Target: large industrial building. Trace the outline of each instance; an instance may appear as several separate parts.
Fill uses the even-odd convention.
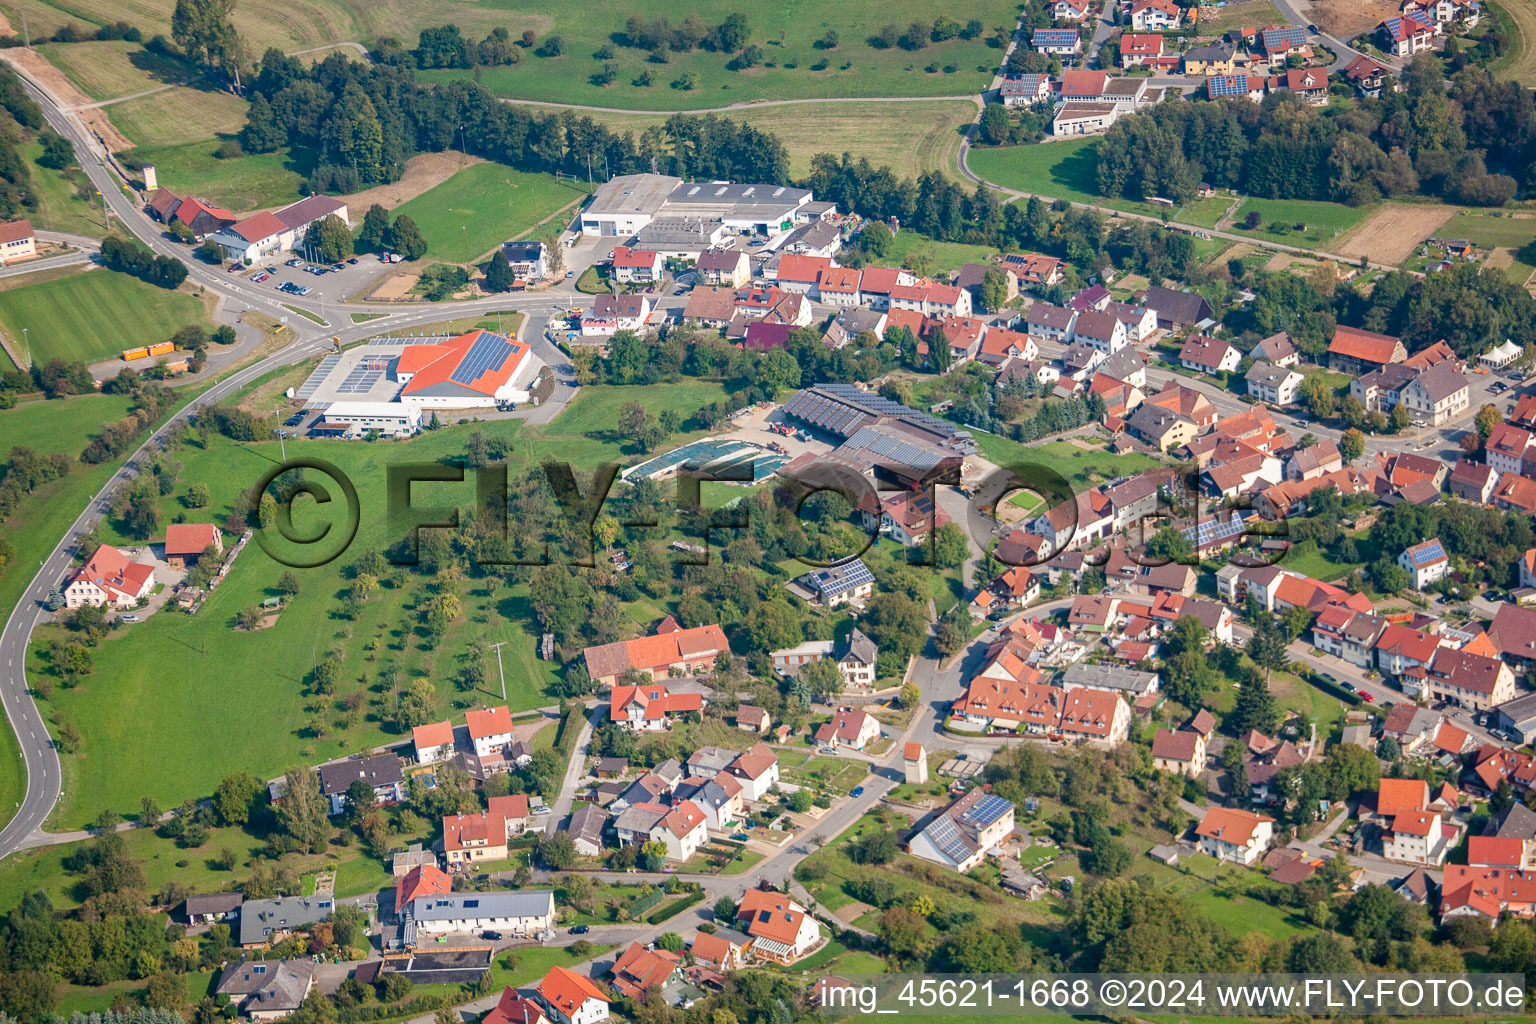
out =
[[[310,428],[316,436],[363,437],[372,434],[388,437],[413,435],[433,410],[496,408],[529,401],[531,386],[543,364],[525,342],[490,331],[476,330],[458,336],[378,338],[348,350],[326,356],[292,397],[305,401],[306,409],[322,411]]]
[[[749,235],[772,239],[788,233],[798,225],[821,214],[804,209],[813,202],[811,191],[787,186],[720,182],[685,182],[676,177],[654,174],[619,175],[597,189],[581,216],[582,234],[626,239],[640,235],[641,244],[653,243],[662,249],[696,253],[717,245],[731,235]]]

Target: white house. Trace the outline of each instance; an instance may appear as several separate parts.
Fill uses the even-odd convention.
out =
[[[830,722],[824,724],[816,731],[815,738],[818,743],[846,747],[862,751],[867,744],[880,736],[881,732],[878,720],[864,711],[852,708],[846,708],[839,711]]]
[[[786,894],[775,890],[752,888],[743,895],[738,905],[736,920],[741,929],[753,939],[752,954],[760,958],[783,964],[789,964],[804,956],[821,942],[820,925],[803,907]]]
[[[1453,828],[1448,834],[1438,811],[1422,810],[1404,810],[1394,815],[1389,828],[1382,835],[1383,857],[1390,860],[1429,866],[1442,866],[1452,844],[1446,840],[1456,834]]]
[[[735,759],[727,769],[740,784],[745,801],[754,802],[761,799],[779,783],[779,762],[776,754],[767,744],[759,743]]]
[[[551,968],[535,989],[535,993],[548,1012],[553,1024],[595,1024],[608,1019],[611,1000],[591,979],[568,968],[557,966]]]
[[[610,336],[620,330],[638,331],[643,328],[652,311],[651,296],[643,294],[600,295],[596,297],[592,312],[582,317],[582,335],[588,337],[597,336],[601,337]]]
[[[1297,390],[1305,378],[1299,373],[1287,366],[1278,366],[1265,362],[1255,362],[1244,377],[1249,395],[1260,401],[1279,406],[1291,405],[1296,401]]]
[[[1179,27],[1183,11],[1171,0],[1135,0],[1130,6],[1127,19],[1132,28],[1139,32],[1158,31]]]
[[[508,706],[502,706],[491,709],[470,711],[465,714],[470,738],[476,755],[481,758],[498,758],[512,741],[513,729]]]
[[[683,862],[692,857],[707,837],[707,816],[692,800],[684,800],[663,817],[650,832],[650,839],[664,843],[667,849],[666,860]]]
[[[85,605],[108,606],[119,609],[131,608],[151,593],[155,583],[153,564],[132,562],[119,549],[101,544],[80,568],[70,576],[63,590],[66,607],[72,609]]]
[[[1449,559],[1439,539],[1430,539],[1405,549],[1398,559],[1399,566],[1409,573],[1414,589],[1423,590],[1444,578],[1449,571]]]
[[[555,906],[553,890],[530,891],[452,892],[417,896],[410,906],[410,922],[421,937],[487,930],[497,930],[520,936],[534,936],[551,929],[555,922]]]
[[[350,228],[347,204],[327,196],[318,195],[308,197],[274,212],[263,211],[236,223],[208,237],[223,250],[225,257],[233,261],[252,262],[284,250],[296,250],[302,246],[310,225],[329,216],[335,216]]]
[[[1242,810],[1217,807],[1209,809],[1196,830],[1202,852],[1221,860],[1252,866],[1263,854],[1272,839],[1274,819]]]

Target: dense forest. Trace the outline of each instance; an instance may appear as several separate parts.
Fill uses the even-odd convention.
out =
[[[1369,203],[1387,196],[1422,194],[1473,205],[1500,205],[1536,184],[1536,110],[1529,92],[1514,82],[1496,82],[1485,69],[1470,66],[1458,72],[1447,92],[1440,60],[1427,54],[1416,57],[1403,74],[1404,91],[1362,100],[1348,108],[1315,108],[1284,94],[1271,94],[1262,104],[1230,99],[1161,104],[1114,124],[1099,147],[1096,186],[1101,195],[1137,200],[1156,195],[1184,202],[1194,196],[1201,181],[1261,197]]]

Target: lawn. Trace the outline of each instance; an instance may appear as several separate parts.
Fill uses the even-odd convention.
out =
[[[84,738],[82,754],[65,758],[65,796],[57,816],[59,825],[81,825],[109,807],[128,814],[149,794],[167,807],[207,795],[223,775],[240,768],[267,779],[298,763],[311,764],[402,737],[391,723],[394,698],[418,678],[432,681],[436,696],[434,714],[458,716],[466,706],[501,702],[497,685],[462,694],[453,687],[460,656],[473,645],[502,641],[509,703],[515,711],[549,704],[556,664],[538,659],[526,584],[492,586],[473,576],[452,583],[466,612],[441,646],[429,649],[419,624],[430,581],[409,574],[401,585],[379,587],[351,621],[335,617],[347,567],[366,549],[384,550],[400,534],[386,521],[385,466],[398,460],[434,461],[461,454],[469,431],[478,430],[513,442],[509,471],[516,476],[550,455],[570,462],[581,472],[607,462],[640,458],[608,434],[620,405],[661,393],[686,412],[723,395],[718,384],[681,384],[662,389],[589,388],[547,428],[508,421],[444,428],[403,443],[288,442],[288,457],[313,456],[332,462],[353,481],[359,495],[360,527],[346,554],[319,568],[298,570],[302,590],[272,627],[257,634],[233,631],[235,614],[270,595],[284,569],[253,544],[195,617],[166,613],[110,637],[97,652],[97,664],[112,664],[73,689],[60,687],[43,705],[45,718],[72,722]],[[188,480],[208,483],[214,500],[198,517],[217,522],[244,503],[244,494],[280,457],[276,443],[235,443],[215,435],[206,451],[194,443],[178,450],[183,485],[161,500],[162,522],[186,511],[180,503]],[[332,649],[344,659],[337,697],[356,692],[362,704],[355,713],[316,701],[306,683],[313,666]],[[428,501],[473,503],[474,483],[434,485]],[[301,532],[317,526],[323,511],[301,502],[294,524]],[[138,750],[161,750],[156,772],[146,777]],[[51,626],[32,648],[46,648]],[[103,539],[120,539],[109,523]]]
[[[73,83],[94,100],[107,100],[194,78],[195,72],[177,59],[148,51],[140,43],[114,40],[71,43],[50,43],[38,47],[39,51]],[[117,123],[116,108],[112,112],[112,120]]]
[[[1500,247],[1519,249],[1536,239],[1536,219],[1525,217],[1498,216],[1491,213],[1460,212],[1454,215],[1436,232],[1436,237],[1455,239],[1465,239],[1482,248],[1493,248]]]
[[[1231,29],[1247,26],[1287,25],[1287,18],[1279,12],[1269,0],[1242,0],[1242,2],[1229,2],[1222,8],[1206,5],[1201,6],[1198,27],[1199,36],[1219,36]]]
[[[585,187],[561,182],[552,175],[520,172],[499,164],[483,163],[468,167],[437,186],[395,209],[395,215],[409,215],[419,226],[428,243],[428,255],[449,262],[467,262],[492,250],[496,245],[529,230],[553,213],[583,197]]]
[[[181,326],[204,321],[202,304],[191,295],[163,289],[111,270],[81,270],[49,281],[0,291],[0,326],[15,343],[27,338],[35,362],[55,358],[92,363],[118,356],[124,349],[169,338]]]
[[[115,104],[108,108],[112,123],[138,147],[178,146],[190,140],[210,140],[219,135],[233,135],[243,127],[248,103],[225,91],[178,86],[174,88]]]
[[[1139,454],[1113,455],[1102,449],[1086,449],[1066,440],[1027,444],[980,431],[973,431],[981,456],[1004,469],[1012,465],[1043,465],[1060,472],[1073,484],[1095,484],[1114,477],[1138,473],[1159,464],[1147,456]]]
[[[957,273],[965,263],[986,263],[998,250],[985,246],[935,240],[914,230],[905,228],[896,234],[881,262],[906,267],[922,275]]]
[[[27,162],[37,206],[30,216],[35,228],[83,235],[98,238],[104,236],[103,215],[99,200],[94,200],[94,187],[89,187],[93,200],[83,199],[78,196],[74,183],[63,172],[45,167],[36,162],[43,152],[42,143],[32,140],[19,148]],[[86,182],[83,172],[77,168],[73,172],[82,182]]]
[[[1025,515],[1031,515],[1044,504],[1044,499],[1030,491],[1020,490],[1011,496],[1008,500],[1008,504],[1022,509]]]
[[[1256,238],[1303,248],[1327,247],[1332,241],[1357,224],[1373,211],[1370,206],[1352,207],[1337,203],[1250,198],[1236,211],[1234,222],[1234,231]],[[1260,227],[1251,231],[1241,226],[1249,212],[1257,211],[1261,219]],[[1302,230],[1295,230],[1296,223],[1306,225]]]
[[[272,153],[221,160],[215,154],[218,141],[204,139],[199,141],[138,146],[130,154],[144,163],[156,165],[159,185],[183,193],[194,193],[221,204],[237,213],[284,204],[299,199],[301,187],[313,168],[315,159],[310,151],[282,149]],[[119,108],[113,107],[114,120]]]
[[[901,177],[915,178],[931,170],[954,176],[962,129],[975,117],[975,105],[967,101],[942,100],[938,101],[879,104],[830,102],[824,105],[802,104],[735,110],[719,115],[776,135],[789,151],[791,175],[798,178],[808,174],[812,157],[819,153],[851,153],[856,157],[867,157],[874,166],[888,166]],[[580,113],[619,132],[641,132],[664,125],[668,115],[621,114],[584,111]]]
[[[1281,561],[1285,568],[1327,582],[1346,575],[1361,567],[1359,564],[1339,563],[1333,561],[1317,547],[1314,541],[1308,540],[1292,547],[1285,552]]]
[[[622,405],[639,401],[650,416],[658,416],[667,411],[676,411],[684,421],[705,406],[725,397],[724,388],[717,383],[689,380],[668,384],[660,388],[637,389],[623,386],[599,385],[584,387],[572,402],[545,430],[553,437],[579,437],[608,439],[616,429]]]

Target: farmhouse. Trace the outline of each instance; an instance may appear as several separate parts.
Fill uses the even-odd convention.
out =
[[[309,226],[329,216],[335,216],[350,228],[346,203],[327,196],[315,194],[274,212],[261,212],[208,235],[229,260],[249,263],[283,250],[291,250],[302,245]],[[178,219],[182,219],[182,211],[178,210]]]
[[[674,625],[655,635],[584,649],[584,662],[592,679],[601,687],[610,687],[626,671],[633,670],[649,675],[652,679],[663,678],[675,672],[691,674],[712,669],[719,654],[728,650],[726,637],[718,624],[684,629]]]
[[[1330,369],[1352,375],[1382,369],[1390,364],[1403,362],[1407,356],[1406,349],[1399,338],[1339,325],[1327,350]]]
[[[68,578],[63,591],[66,608],[72,609],[87,605],[125,609],[134,607],[139,601],[148,597],[155,584],[153,564],[130,562],[122,552],[108,545],[102,545]]]
[[[205,550],[212,548],[215,554],[222,554],[223,547],[221,534],[217,527],[207,524],[174,523],[167,526],[164,554],[167,563],[173,566],[191,566],[197,563]]]

